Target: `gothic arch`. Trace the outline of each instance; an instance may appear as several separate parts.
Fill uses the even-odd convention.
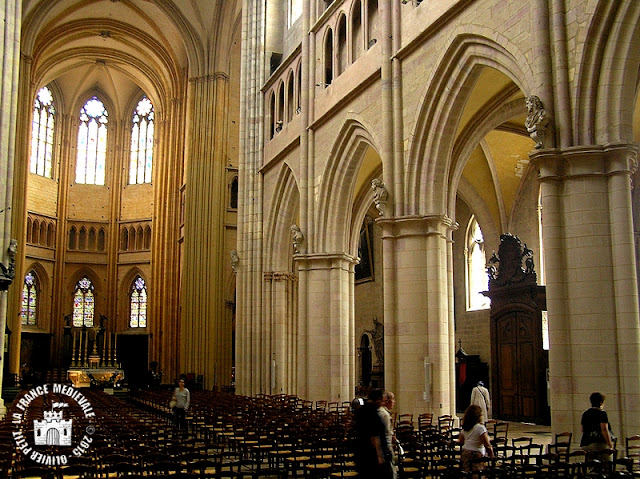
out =
[[[38,292],[40,296],[39,299],[41,300],[45,295],[42,294],[43,290],[46,294],[46,298],[50,298],[50,294],[51,280],[48,274],[43,266],[38,261],[34,261],[27,265],[22,276],[22,281],[24,281],[24,278],[27,272],[34,271],[38,285]]]
[[[371,132],[374,131],[360,119],[348,118],[344,123],[337,136],[337,140],[330,152],[328,161],[322,176],[322,181],[319,188],[323,193],[320,197],[316,221],[314,251],[332,252],[339,251],[347,251],[350,240],[352,214],[345,214],[345,211],[351,211],[356,180],[364,155],[369,147],[379,152],[379,143]]]
[[[107,30],[113,32],[118,30],[119,37],[136,38],[140,41],[138,47],[142,53],[154,52],[158,53],[156,61],[165,66],[172,64],[184,65],[186,63],[200,69],[207,65],[205,58],[205,52],[199,37],[193,26],[171,2],[156,4],[179,33],[183,42],[184,52],[179,52],[174,49],[160,43],[142,30],[136,29],[132,30],[132,26],[116,20],[109,22],[104,19],[96,20],[91,30],[86,27],[92,24],[85,19],[53,26],[57,20],[54,16],[55,12],[56,2],[41,2],[38,6],[27,14],[22,29],[24,50],[29,52],[37,50],[39,41],[43,45],[56,43],[60,40],[50,35],[79,36],[78,30],[83,30],[94,33]],[[49,29],[48,35],[44,37],[40,34],[45,29]],[[131,17],[138,18],[138,11],[133,11]],[[186,59],[181,58],[182,54],[186,55]],[[89,8],[92,2],[88,2]]]
[[[373,204],[374,192],[372,188],[363,188],[355,198],[350,229],[349,245],[347,251],[347,253],[354,257],[358,257],[358,250],[360,239],[360,232],[362,224],[372,204]],[[372,180],[375,178],[382,180],[382,168],[378,167],[370,177],[365,180],[364,185],[370,185]]]
[[[455,221],[455,206],[458,187],[465,166],[473,150],[482,140],[488,133],[503,123],[513,118],[526,112],[524,100],[519,98],[497,106],[493,111],[488,112],[483,112],[482,121],[475,122],[470,120],[469,126],[458,136],[454,145],[451,157],[451,168],[449,172],[449,183],[447,211],[448,217]],[[496,225],[506,227],[506,217],[503,213],[502,218],[503,225]],[[523,126],[523,133],[526,133]]]
[[[579,76],[577,82],[574,143],[578,145],[603,144],[633,141],[633,118],[636,101],[640,63],[640,3],[632,1],[624,2],[603,2],[598,5],[586,35],[590,39],[587,43],[580,63]]]
[[[67,284],[65,289],[65,293],[70,295],[72,298],[74,289],[77,284],[82,278],[86,276],[91,282],[94,287],[95,294],[97,295],[102,293],[104,289],[102,282],[99,275],[92,268],[87,266],[84,266],[74,272],[67,281]]]
[[[150,283],[147,277],[138,266],[134,266],[124,275],[118,286],[118,295],[117,293],[118,303],[116,310],[120,312],[118,316],[122,320],[118,320],[123,324],[116,324],[116,330],[120,331],[124,329],[129,329],[130,325],[129,321],[130,319],[130,295],[134,279],[135,280],[139,275],[145,282],[148,299],[150,301]],[[149,317],[147,317],[147,329],[149,326]]]
[[[265,271],[291,271],[292,244],[291,227],[294,222],[298,221],[299,205],[299,190],[292,170],[285,163],[278,174],[277,186],[272,197],[273,201],[265,220],[265,250],[267,254],[265,261]],[[306,237],[308,240],[308,235],[303,231]]]
[[[49,331],[51,330],[51,293],[52,283],[49,275],[41,263],[36,260],[27,264],[21,277],[20,286],[20,306],[18,310],[21,313],[22,303],[22,290],[24,283],[25,277],[28,272],[33,271],[35,276],[37,300],[36,301],[36,327]]]
[[[427,82],[428,87],[417,111],[415,134],[409,148],[406,169],[407,197],[404,204],[416,206],[407,214],[442,214],[446,211],[447,187],[450,165],[450,155],[454,145],[454,139],[449,135],[432,134],[437,124],[437,131],[454,131],[475,82],[484,67],[490,67],[506,75],[524,92],[530,92],[533,76],[524,56],[517,48],[501,36],[500,44],[491,38],[496,33],[468,25],[461,25],[454,33],[450,47],[441,55],[436,68]]]

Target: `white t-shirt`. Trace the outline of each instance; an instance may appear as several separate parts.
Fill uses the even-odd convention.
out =
[[[485,448],[481,439],[482,435],[487,432],[486,427],[482,424],[478,423],[469,431],[462,430],[461,433],[464,439],[464,443],[462,449],[479,452],[484,456],[486,452]]]

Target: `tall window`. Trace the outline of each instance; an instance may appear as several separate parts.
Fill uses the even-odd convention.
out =
[[[35,274],[32,270],[25,277],[22,296],[21,321],[23,325],[36,325],[37,315],[36,317],[37,296],[37,292]]]
[[[472,215],[467,228],[465,254],[466,258],[467,302],[467,309],[472,310],[487,309],[490,305],[490,299],[480,293],[488,289],[488,277],[485,268],[486,264],[483,235],[478,223],[474,215]]]
[[[140,276],[137,276],[133,284],[133,285],[130,297],[130,328],[145,328],[147,325],[146,319],[147,313],[147,292],[145,282]]]
[[[289,0],[289,12],[288,25],[290,28],[301,15],[302,13],[302,0]]]
[[[76,182],[83,184],[105,185],[105,165],[107,146],[107,133],[108,113],[103,104],[96,96],[87,101],[80,111],[78,141],[77,147]]]
[[[80,327],[84,326],[89,327],[93,327],[94,317],[94,308],[95,304],[94,291],[94,287],[92,283],[87,277],[83,277],[76,285],[74,296],[73,319],[73,327]]]
[[[55,123],[55,108],[51,91],[48,87],[43,87],[38,93],[34,102],[34,107],[32,125],[31,152],[30,172],[42,176],[51,178],[52,174],[53,142]]]
[[[130,162],[130,175],[129,184],[136,184],[151,183],[152,173],[153,148],[154,132],[154,110],[151,101],[145,96],[139,101],[134,113],[132,123]]]

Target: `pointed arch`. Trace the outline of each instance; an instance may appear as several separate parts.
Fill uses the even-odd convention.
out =
[[[55,243],[55,232],[56,228],[54,222],[53,224],[53,221],[48,223],[47,230],[47,246],[50,247],[54,247]]]
[[[358,257],[358,251],[360,240],[360,234],[361,226],[373,202],[374,196],[374,190],[371,188],[363,188],[355,198],[350,229],[349,249],[346,252],[354,257]],[[382,180],[382,167],[380,166],[365,180],[364,184],[369,186],[374,178]]]
[[[505,122],[526,112],[526,108],[524,99],[518,98],[497,106],[495,109],[489,112],[483,112],[481,121],[470,121],[470,126],[463,131],[458,137],[455,142],[451,156],[451,169],[449,173],[449,181],[450,187],[448,191],[447,214],[452,220],[455,220],[455,206],[458,186],[467,162],[472,152],[489,132]],[[502,226],[506,226],[506,215],[501,213]]]
[[[34,219],[31,226],[31,240],[33,244],[39,244],[40,240],[40,235],[39,237],[40,231],[40,223],[38,219]]]
[[[320,198],[319,202],[315,233],[315,245],[316,251],[346,251],[348,247],[350,227],[352,220],[352,206],[357,176],[365,154],[369,146],[379,153],[379,143],[373,134],[374,130],[364,123],[362,119],[352,117],[347,119],[337,135],[337,140],[330,152],[328,161],[322,176],[320,189],[323,193]],[[336,232],[344,232],[337,236]]]
[[[126,228],[122,228],[121,232],[120,243],[120,250],[122,251],[126,251],[128,250],[129,242],[129,238],[128,229]]]
[[[291,226],[297,219],[299,212],[299,199],[300,195],[298,186],[292,170],[287,164],[283,164],[280,171],[276,182],[277,186],[272,196],[273,200],[265,219],[265,250],[267,254],[265,261],[265,271],[291,271]]]
[[[633,141],[633,117],[636,100],[640,65],[640,2],[629,2],[599,2],[585,37],[587,41],[582,55],[578,72],[575,109],[574,114],[574,145],[607,144]]]
[[[501,37],[501,45],[490,39],[496,33],[473,25],[460,25],[453,34],[453,41],[439,59],[438,66],[426,83],[430,86],[423,97],[417,110],[415,134],[409,146],[406,169],[407,197],[404,202],[414,209],[407,214],[445,214],[451,153],[455,139],[452,135],[442,135],[436,132],[455,131],[468,97],[483,67],[490,67],[506,75],[521,91],[528,92],[534,77],[523,54],[507,40]]]

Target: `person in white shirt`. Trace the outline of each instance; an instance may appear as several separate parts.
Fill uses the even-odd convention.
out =
[[[383,404],[378,409],[378,413],[380,417],[385,425],[385,433],[387,440],[388,453],[392,459],[391,460],[391,467],[394,479],[397,477],[396,462],[395,457],[394,459],[393,445],[395,438],[393,432],[393,422],[391,412],[395,404],[395,396],[393,392],[385,390],[383,398]]]
[[[473,460],[481,458],[487,455],[493,458],[493,451],[488,434],[487,429],[481,421],[481,416],[482,412],[479,406],[472,404],[466,410],[462,420],[462,430],[457,440],[462,445],[461,460],[463,471],[468,472],[472,471]],[[473,469],[480,469],[473,466]]]
[[[487,420],[491,418],[491,407],[490,394],[488,390],[484,385],[483,381],[479,381],[472,391],[471,395],[470,404],[478,405],[481,408],[482,414],[481,422],[484,424]]]
[[[175,405],[173,408],[174,418],[175,424],[178,428],[186,430],[187,425],[186,422],[186,411],[188,410],[190,403],[190,391],[185,386],[185,381],[181,377],[178,382],[178,387],[173,391],[172,401],[175,401]]]

